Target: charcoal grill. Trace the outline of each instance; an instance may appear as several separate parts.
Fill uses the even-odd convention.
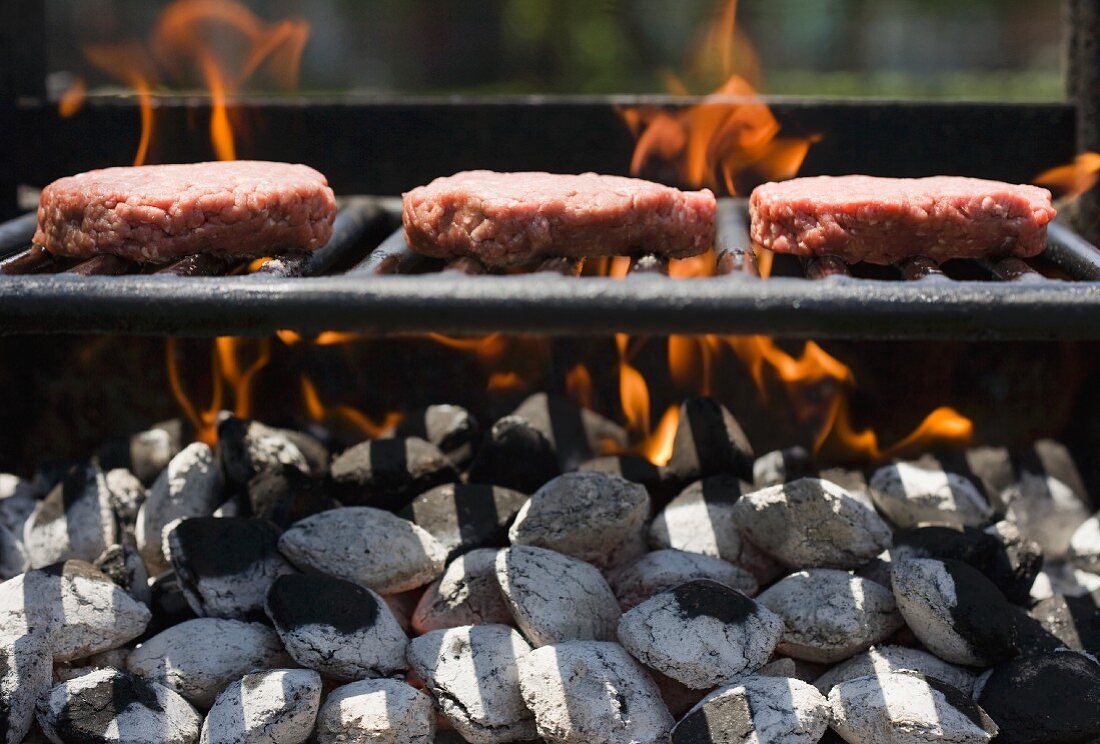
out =
[[[309,163],[328,175],[338,193],[392,195],[345,199],[332,243],[311,257],[283,257],[242,276],[243,266],[199,256],[163,268],[137,267],[108,256],[73,265],[57,261],[28,246],[34,217],[26,214],[0,225],[0,259],[11,276],[0,277],[0,333],[92,332],[197,335],[264,335],[280,329],[471,333],[498,331],[569,335],[715,333],[831,338],[1100,339],[1100,251],[1064,223],[1051,226],[1049,246],[1039,260],[937,266],[923,258],[890,269],[850,268],[831,258],[811,261],[777,260],[773,277],[758,279],[749,248],[743,200],[722,200],[715,278],[670,280],[660,259],[636,255],[624,280],[579,275],[577,262],[552,260],[523,275],[499,276],[468,260],[445,264],[420,259],[409,252],[397,227],[396,193],[464,168],[624,173],[634,144],[616,110],[623,105],[658,105],[673,109],[702,103],[693,98],[540,98],[243,101],[248,120],[265,122],[249,156]],[[916,176],[950,173],[1025,182],[1047,167],[1071,161],[1078,147],[1095,147],[1094,105],[769,100],[785,134],[822,134],[802,168],[805,175],[858,172],[875,175]],[[1,193],[12,202],[16,184],[42,185],[61,175],[128,160],[139,133],[134,100],[94,97],[77,116],[61,120],[42,91],[27,86],[40,62],[33,54],[9,59],[0,120],[11,119],[16,133],[2,145]],[[1072,62],[1068,86],[1075,102],[1095,97],[1097,11],[1093,0],[1068,1]],[[198,98],[157,101],[158,133],[175,140],[172,157],[182,161],[206,158],[184,133],[209,115],[209,102]],[[1076,213],[1079,225],[1096,218]],[[8,30],[28,24],[18,17]]]

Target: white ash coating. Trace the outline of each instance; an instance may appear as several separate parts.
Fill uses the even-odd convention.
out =
[[[828,696],[832,714],[832,727],[850,744],[919,744],[923,742],[949,742],[953,744],[983,744],[992,740],[998,732],[997,727],[983,711],[958,691],[912,672],[893,672],[874,676],[866,676],[845,681],[833,687]]]
[[[747,538],[769,555],[792,568],[818,567],[837,568],[856,568],[879,554],[891,545],[891,530],[874,510],[866,507],[840,486],[818,478],[804,478],[799,480],[743,495],[733,508],[733,519]]]
[[[914,671],[931,678],[937,679],[956,688],[965,695],[970,695],[977,677],[975,673],[965,668],[944,661],[924,650],[902,646],[884,645],[873,647],[838,664],[817,679],[814,684],[823,694],[827,694],[836,684],[860,677],[879,675],[906,670]]]
[[[218,617],[245,620],[262,612],[268,590],[277,577],[296,572],[277,550],[279,528],[262,520],[237,517],[227,518],[201,517],[179,521],[165,535],[166,553],[178,578],[181,590],[189,606],[200,617]]]
[[[589,641],[571,641],[536,649],[519,660],[520,687],[525,704],[534,715],[539,737],[552,744],[664,744],[674,721],[661,697],[659,689],[640,664],[616,643]]]
[[[150,489],[146,500],[139,510],[135,533],[138,548],[151,573],[155,575],[168,569],[168,561],[162,550],[163,528],[176,519],[211,515],[223,499],[221,479],[214,457],[214,452],[208,445],[198,442],[189,445],[172,458]]]
[[[1048,475],[1024,471],[1020,476],[1017,483],[1002,492],[1001,497],[1008,507],[1006,518],[1014,522],[1025,537],[1038,543],[1047,559],[1057,561],[1065,558],[1074,532],[1091,516],[1084,495],[1078,493],[1061,480]]]
[[[629,437],[621,426],[591,409],[580,406],[563,396],[544,393],[535,393],[523,401],[510,415],[525,419],[545,436],[557,454],[563,470],[574,470],[582,461],[591,457],[593,453],[606,452],[610,443],[616,451],[626,450],[629,445]],[[559,413],[563,417],[575,417],[572,421],[566,422],[566,426],[579,425],[579,431],[567,431],[563,441],[559,441],[555,428],[559,423],[556,417]]]
[[[353,583],[319,574],[303,574],[284,577],[274,582],[268,594],[266,611],[288,652],[297,663],[336,679],[349,680],[397,675],[405,672],[408,638],[384,598],[371,590]]]
[[[219,692],[231,682],[256,669],[284,668],[292,665],[275,631],[261,624],[214,618],[200,618],[186,621],[165,630],[145,642],[131,653],[127,661],[129,671],[174,690],[202,709],[210,708]]]
[[[614,638],[620,612],[615,596],[600,572],[590,564],[556,552],[532,546],[516,546],[499,552],[496,558],[496,573],[499,584],[516,622],[529,642],[535,647],[572,640],[608,640]]]
[[[279,550],[301,570],[315,570],[354,582],[383,594],[397,593],[416,588],[432,581],[444,569],[446,553],[442,546],[427,532],[409,521],[382,510],[370,507],[345,507],[321,512],[294,523],[279,539]]]
[[[732,476],[720,475],[698,481],[688,486],[657,515],[650,527],[649,544],[656,549],[667,548],[717,557],[732,563],[738,562],[742,552],[742,541],[740,533],[732,518],[734,505],[741,494],[753,490],[750,485]]]
[[[469,550],[487,546],[501,545],[507,542],[508,527],[520,509],[529,500],[526,495],[503,487],[480,484],[446,483],[435,487],[417,496],[400,514],[432,534],[447,552],[448,560]]]
[[[1067,553],[1067,559],[1077,567],[1090,572],[1100,574],[1100,516],[1094,515],[1080,525],[1072,535]]]
[[[218,454],[220,465],[230,483],[245,484],[255,475],[266,470],[277,470],[283,467],[293,468],[308,476],[312,472],[309,461],[297,443],[303,440],[302,434],[268,426],[257,421],[242,419],[223,412],[218,425],[219,443]]]
[[[968,479],[955,473],[913,462],[896,462],[880,468],[873,473],[870,480],[870,491],[876,507],[895,525],[903,528],[926,524],[979,527],[993,518],[994,511],[977,487]]]
[[[321,702],[322,686],[320,675],[311,670],[289,669],[276,669],[248,674],[231,684],[218,695],[203,724],[200,739],[200,744],[304,744],[312,733]]]
[[[109,495],[110,504],[122,527],[129,534],[133,533],[141,506],[147,498],[147,490],[138,478],[126,468],[116,468],[106,472],[105,480]]]
[[[110,668],[122,671],[127,669],[126,663],[131,650],[127,648],[119,648],[110,650],[68,663],[54,665],[53,676],[55,683],[67,681],[82,676],[99,669]]]
[[[411,626],[418,633],[457,626],[484,624],[512,624],[511,611],[500,588],[496,573],[496,549],[487,548],[474,550],[455,558],[447,567],[442,577],[428,587],[420,599],[411,617]]]
[[[752,673],[769,661],[784,631],[783,621],[778,616],[737,591],[713,581],[701,579],[682,584],[649,599],[624,614],[618,625],[618,640],[633,656],[647,666],[693,689],[703,690],[730,683],[739,676]]]
[[[827,699],[811,685],[796,679],[750,675],[709,694],[685,715],[672,731],[672,744],[695,744],[699,742],[712,742],[716,744],[817,744],[829,726],[830,710]]]
[[[532,650],[517,631],[504,625],[478,625],[434,631],[414,639],[409,645],[408,658],[411,668],[422,679],[437,701],[442,713],[465,739],[473,744],[501,744],[534,739],[536,735],[534,718],[523,702],[519,687],[518,662]]]
[[[27,558],[21,538],[12,533],[7,527],[0,524],[0,580],[7,580],[27,570]]]
[[[509,531],[509,539],[513,544],[543,547],[599,565],[606,565],[609,554],[619,546],[635,537],[643,530],[650,511],[650,498],[644,487],[611,474],[596,472],[577,472],[558,476],[540,487],[521,508]]]
[[[103,472],[96,466],[78,466],[69,472],[36,507],[24,526],[23,545],[30,568],[40,568],[62,561],[72,559],[92,562],[109,546],[118,540],[118,530]]]
[[[755,600],[781,617],[787,628],[778,647],[779,652],[797,659],[821,663],[836,663],[883,640],[901,627],[903,622],[890,589],[875,582],[836,569],[809,569],[788,576],[760,594]]]
[[[90,564],[80,561],[68,561],[45,569],[30,571],[0,584],[0,636],[19,636],[31,631],[44,632],[55,661],[62,662],[85,657],[121,646],[140,635],[151,620],[150,610],[143,604],[137,601]]]
[[[913,634],[931,651],[945,661],[972,666],[987,666],[997,660],[976,644],[975,639],[965,635],[958,616],[962,611],[973,612],[969,608],[965,610],[959,605],[975,599],[964,595],[973,594],[975,587],[957,587],[955,578],[943,561],[928,559],[912,559],[895,563],[892,573],[892,586],[899,610]],[[998,630],[990,625],[991,621],[1011,622],[1006,616],[1009,610],[1009,604],[1000,597],[1003,607],[988,606],[988,601],[979,609],[989,617],[978,621],[985,625],[982,632],[993,632]],[[974,571],[979,580],[985,578]]]
[[[718,558],[701,554],[669,549],[651,551],[638,560],[615,572],[610,582],[623,611],[629,610],[653,596],[680,584],[695,579],[709,579],[737,590],[745,595],[752,596],[758,592],[758,583],[753,575],[745,569]]]
[[[0,472],[0,524],[7,528],[21,540],[24,533],[24,525],[38,505],[41,491],[32,481],[25,480],[14,475]]]
[[[813,473],[812,455],[800,445],[788,448],[767,452],[756,459],[753,464],[753,487],[758,489],[781,484]]]
[[[315,734],[317,744],[433,744],[436,728],[436,714],[432,698],[403,682],[391,679],[376,679],[356,682],[335,689],[328,696],[318,716]]]
[[[44,631],[0,638],[0,744],[20,744],[28,732],[34,719],[36,700],[51,687],[52,675],[51,656]]]
[[[57,685],[38,701],[37,719],[46,737],[53,743],[86,742],[132,744],[194,744],[199,738],[202,716],[181,696],[161,685],[110,668],[101,669]]]

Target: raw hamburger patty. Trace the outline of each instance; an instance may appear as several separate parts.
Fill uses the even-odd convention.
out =
[[[473,256],[492,267],[520,266],[545,256],[597,256],[649,252],[678,258],[703,253],[713,243],[716,202],[711,191],[686,192],[639,179],[594,174],[562,175],[543,173],[499,173],[488,171],[469,171],[442,178],[404,194],[403,212],[406,240],[413,251],[435,257]]]
[[[270,253],[314,250],[330,240],[336,209],[334,196],[323,175],[304,165],[255,161],[232,161],[189,164],[107,168],[60,179],[43,189],[38,210],[38,227],[33,240],[54,254],[83,257],[106,253],[140,261],[166,261],[190,254],[209,253],[230,256],[256,256]]]
[[[961,177],[942,176],[917,179],[895,179],[854,175],[838,177],[814,177],[764,184],[753,191],[750,202],[752,240],[777,252],[804,255],[835,254],[850,263],[862,261],[885,265],[909,256],[922,255],[938,260],[1012,255],[1026,257],[1040,253],[1046,245],[1046,226],[1055,216],[1049,191],[1038,187]]]

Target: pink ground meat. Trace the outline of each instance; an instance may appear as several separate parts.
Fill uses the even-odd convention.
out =
[[[520,267],[547,256],[577,257],[648,253],[679,257],[698,255],[713,244],[716,201],[711,191],[685,192],[643,180],[594,174],[570,175],[473,171],[438,179],[403,195],[403,217],[407,242],[414,251],[441,259],[472,255],[491,267]]]
[[[765,184],[754,190],[750,202],[752,240],[776,252],[800,255],[837,255],[849,263],[863,262],[889,264],[910,256],[921,255],[937,260],[1007,256],[1029,257],[1040,253],[1046,246],[1046,226],[1055,216],[1049,191],[1038,187],[962,177],[943,176],[915,179],[896,179],[853,175],[837,177],[812,177]]]
[[[60,179],[43,189],[38,210],[38,226],[34,240],[56,255],[84,257],[107,253],[142,262],[166,262],[189,254],[210,253],[233,257],[247,257],[318,249],[330,239],[336,210],[334,195],[323,175],[304,165],[255,161],[230,161],[177,165],[107,168]]]

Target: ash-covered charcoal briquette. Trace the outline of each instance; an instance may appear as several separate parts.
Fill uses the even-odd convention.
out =
[[[445,550],[428,532],[408,521],[383,510],[369,507],[345,507],[319,513],[293,524],[279,539],[279,550],[299,569],[317,571],[348,580],[384,594],[399,593],[427,584],[441,573],[445,564]]]
[[[322,682],[319,674],[313,670],[290,669],[275,669],[247,674],[224,689],[217,697],[202,726],[200,744],[304,744],[312,733],[321,702]]]
[[[240,619],[255,619],[262,616],[267,590],[278,577],[295,571],[278,550],[279,530],[264,520],[239,517],[198,517],[181,521],[167,533],[168,553],[185,598],[198,616]]]
[[[0,581],[9,579],[27,570],[27,558],[22,541],[6,527],[0,524]]]
[[[601,566],[607,566],[612,556],[631,540],[638,541],[650,512],[650,498],[644,487],[614,476],[595,472],[564,474],[548,482],[532,495],[520,510],[509,531],[509,538],[514,545],[531,545],[556,551]]]
[[[631,654],[645,665],[694,689],[704,690],[729,683],[738,676],[751,673],[768,662],[784,631],[782,619],[743,594],[716,582],[698,579],[680,585],[647,600],[624,614],[618,625],[618,640]]]
[[[760,676],[747,676],[708,695],[682,718],[672,730],[671,744],[715,744],[721,742],[757,742],[761,744],[817,744],[829,726],[830,710],[827,699],[811,685],[796,679]]]
[[[418,633],[466,625],[491,624],[510,624],[513,620],[511,612],[502,592],[496,574],[496,562],[497,550],[487,548],[474,550],[457,557],[448,565],[442,577],[426,589],[412,615],[411,626]]]
[[[284,668],[294,666],[275,631],[261,624],[214,618],[197,618],[174,626],[147,640],[130,654],[127,660],[128,671],[174,690],[201,709],[208,709],[213,703],[217,694],[230,683],[257,669]]]
[[[875,505],[897,527],[913,527],[919,524],[931,524],[978,527],[984,525],[993,517],[994,511],[974,483],[961,475],[948,472],[922,462],[896,462],[880,468],[872,474],[869,485]]]
[[[957,689],[966,696],[970,695],[977,675],[970,670],[944,661],[924,650],[896,645],[884,645],[873,647],[838,664],[816,679],[814,685],[825,695],[837,684],[860,677],[872,676],[907,670],[914,671],[943,682]]]
[[[1039,623],[1044,630],[1070,649],[1087,652],[1095,656],[1100,655],[1100,589],[1078,597],[1056,595],[1038,602],[1029,611],[1030,617]]]
[[[535,718],[538,736],[551,744],[659,744],[667,741],[674,722],[661,697],[659,689],[641,665],[616,643],[589,641],[571,641],[536,649],[518,660],[520,687],[524,702]]]
[[[152,615],[147,607],[133,598],[89,563],[73,560],[28,572],[0,584],[0,636],[19,636],[31,631],[44,632],[55,661],[62,662],[86,657],[99,652],[119,647],[142,634]]]
[[[388,509],[400,509],[418,495],[441,484],[456,481],[459,475],[450,460],[434,445],[422,439],[410,438],[368,440],[356,445],[337,456],[332,462],[330,472],[334,497],[346,505],[362,505]]]
[[[40,497],[44,495],[33,481],[23,479],[11,474],[0,473],[0,525],[8,529],[21,543],[23,538],[25,524],[38,505]]]
[[[292,574],[278,578],[268,592],[266,610],[288,653],[301,665],[337,679],[349,680],[397,675],[405,671],[408,639],[386,602],[380,595],[356,584],[321,574]]]
[[[1039,544],[1025,537],[1013,523],[1003,520],[986,527],[984,532],[995,539],[999,545],[992,555],[992,562],[983,573],[1000,588],[1010,602],[1018,604],[1028,604],[1032,587],[1043,566],[1044,558]]]
[[[686,400],[680,407],[678,427],[674,436],[671,457],[667,465],[668,470],[685,482],[720,474],[729,473],[750,481],[753,477],[754,454],[748,439],[738,423],[729,410],[712,398],[694,397]]]
[[[478,421],[468,410],[460,406],[445,404],[435,404],[415,411],[404,417],[396,427],[385,435],[399,438],[416,437],[432,443],[450,460],[455,467],[462,467],[468,464],[474,455],[481,436],[481,429]]]
[[[974,698],[1002,730],[997,744],[1092,744],[1100,731],[1100,667],[1095,658],[1073,651],[1064,650],[1041,654],[1023,656],[990,669],[977,680],[974,689]]]
[[[33,724],[36,700],[50,688],[52,669],[50,650],[46,640],[46,632],[39,631],[0,638],[0,744],[21,744]]]
[[[502,625],[478,625],[433,631],[415,639],[409,644],[408,657],[410,666],[437,700],[442,713],[465,740],[474,744],[500,744],[532,740],[536,735],[534,718],[523,702],[519,687],[518,664],[532,649],[513,628]]]
[[[151,605],[152,599],[147,569],[136,549],[129,544],[109,546],[94,562],[94,567],[105,574],[114,582],[136,599],[146,605]]]
[[[111,507],[109,494],[103,472],[94,465],[73,467],[38,505],[24,526],[23,543],[29,566],[39,568],[61,561],[73,559],[91,562],[118,539],[117,524]]]
[[[758,457],[753,464],[753,473],[752,480],[754,488],[759,489],[771,486],[778,485],[805,477],[814,475],[815,469],[812,457],[806,449],[799,446],[772,451]]]
[[[512,415],[526,420],[546,437],[556,452],[560,467],[564,471],[575,470],[579,464],[608,449],[619,452],[627,449],[629,442],[626,432],[620,425],[593,411],[578,405],[564,395],[537,393],[528,398],[516,408]]]
[[[844,489],[830,482],[815,478],[804,478],[793,482],[742,495],[732,508],[733,520],[745,536],[764,552],[791,568],[811,567],[856,568],[878,555],[891,544],[891,530],[874,510],[865,506]]]
[[[656,505],[662,506],[683,488],[683,484],[665,468],[655,465],[643,456],[630,454],[597,457],[583,462],[576,468],[580,472],[598,472],[616,476],[645,487]]]
[[[485,436],[468,472],[468,481],[479,483],[488,483],[505,487],[527,494],[533,493],[544,484],[562,472],[553,446],[546,436],[525,419],[517,416],[507,416],[496,421]]]
[[[152,575],[168,569],[168,561],[162,550],[164,526],[177,519],[212,515],[223,500],[222,484],[212,449],[204,443],[196,442],[186,447],[173,458],[150,489],[147,499],[139,511],[135,534],[137,546]]]
[[[928,649],[946,661],[973,666],[988,666],[1009,658],[1017,652],[1017,640],[1011,607],[1000,590],[977,570],[965,563],[955,560],[915,559],[899,562],[892,569],[892,585],[898,608],[912,632]]]
[[[191,438],[193,433],[190,426],[180,419],[171,419],[154,425],[127,438],[115,440],[104,444],[97,453],[97,462],[103,470],[108,471],[118,468],[124,468],[131,472],[146,486],[151,485],[168,464]]]
[[[889,588],[837,569],[809,569],[788,576],[761,593],[755,601],[779,615],[786,627],[778,647],[779,652],[797,659],[821,663],[835,663],[884,640],[901,627],[903,622]]]
[[[327,697],[318,716],[315,734],[317,744],[433,744],[436,732],[436,710],[431,697],[403,682],[391,679],[375,679],[355,682],[335,689]]]
[[[131,472],[123,468],[116,468],[105,472],[105,482],[108,490],[109,502],[123,532],[132,536],[136,527],[137,518],[141,506],[147,497],[147,490],[140,480]]]
[[[259,422],[240,418],[224,411],[220,416],[217,429],[218,439],[217,455],[219,467],[228,485],[241,489],[258,473],[291,465],[307,475],[312,472],[309,460],[296,442],[295,432],[273,428]]]
[[[496,575],[502,591],[517,624],[531,644],[536,647],[573,640],[609,640],[614,638],[620,612],[615,596],[600,572],[592,565],[566,555],[542,548],[521,545],[500,551],[496,557]]]
[[[199,738],[202,716],[180,695],[161,685],[115,669],[101,669],[57,685],[37,702],[37,720],[47,738],[53,743],[74,744],[194,744]]]
[[[1072,535],[1067,553],[1067,560],[1078,568],[1100,574],[1100,515],[1094,515],[1080,525]]]
[[[938,680],[909,670],[847,680],[833,687],[828,696],[832,714],[832,727],[850,744],[878,744],[934,742],[950,742],[954,744],[984,744],[998,735],[998,726],[985,710],[958,690]]]
[[[247,496],[248,512],[254,517],[267,520],[284,529],[294,522],[328,509],[336,508],[340,505],[329,496],[325,479],[312,474],[306,474],[294,466],[284,465],[278,468],[269,469],[255,475],[247,484]]]
[[[1044,473],[1023,470],[1015,484],[1003,492],[1002,497],[1007,506],[1007,519],[1016,524],[1023,536],[1037,542],[1048,560],[1061,560],[1066,557],[1073,534],[1091,515],[1084,491],[1079,491],[1055,477]]]
[[[527,499],[526,495],[504,487],[479,484],[451,483],[438,486],[416,497],[400,514],[431,534],[446,551],[448,560],[462,553],[485,546],[503,546],[507,544],[508,528]]]
[[[650,552],[636,561],[613,573],[609,581],[624,612],[634,607],[657,594],[694,579],[709,579],[736,590],[748,596],[756,595],[759,584],[749,571],[716,557],[676,550],[663,549]]]
[[[657,515],[649,528],[649,543],[656,549],[672,549],[712,556],[734,563],[741,558],[743,544],[739,530],[733,521],[733,506],[744,493],[752,490],[748,484],[731,475],[718,475],[698,481],[688,486]]]

